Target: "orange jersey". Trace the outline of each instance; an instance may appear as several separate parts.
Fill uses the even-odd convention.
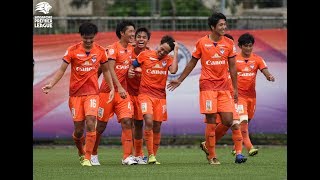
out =
[[[130,44],[128,44],[127,48],[125,48],[121,45],[119,41],[118,41],[107,47],[108,60],[115,60],[115,72],[118,79],[120,83],[124,89],[127,89],[127,74],[129,67],[131,64],[131,58],[133,50],[133,46]],[[105,93],[110,92],[110,89],[107,84],[105,80],[103,80],[100,87],[100,92],[104,92]],[[115,91],[117,91],[117,87],[114,83]]]
[[[138,94],[141,78],[141,73],[137,73],[136,71],[136,74],[134,78],[128,78],[128,75],[127,78],[127,89],[128,93],[132,96],[138,96]],[[131,62],[135,60],[136,60],[136,59],[138,55],[133,51],[135,50],[133,50]],[[149,50],[148,46],[146,49],[147,50]]]
[[[214,46],[214,42],[210,39],[208,35],[206,35],[198,40],[194,51],[192,54],[193,57],[197,59],[201,59],[201,73],[199,85],[200,87],[200,91],[217,90],[229,90],[228,77],[229,74],[228,69],[228,59],[236,55],[236,49],[234,43],[231,39],[222,36],[220,40]]]
[[[150,50],[148,51],[144,51],[140,53],[137,57],[137,61],[141,64],[142,72],[140,85],[139,90],[139,94],[146,94],[152,97],[158,98],[161,99],[165,99],[166,97],[166,89],[165,91],[167,76],[168,78],[168,70],[173,61],[173,58],[167,55],[163,59],[159,59],[155,50]]]
[[[69,96],[74,96],[91,95],[99,93],[99,89],[97,72],[100,64],[107,62],[107,57],[105,51],[103,47],[93,42],[92,48],[87,56],[85,49],[83,47],[83,42],[81,42],[69,47],[68,48],[63,58],[64,61],[71,65],[70,87],[69,92]]]
[[[239,96],[250,97],[256,97],[256,93],[255,89],[256,83],[256,79],[257,71],[262,69],[267,68],[267,66],[264,60],[259,56],[253,53],[251,53],[250,58],[243,58],[240,52],[236,57],[236,61],[237,73],[238,74],[237,78],[238,86],[238,90]]]

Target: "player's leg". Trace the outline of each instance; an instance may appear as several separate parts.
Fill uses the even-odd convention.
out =
[[[256,156],[254,155],[258,154],[258,149],[254,147],[252,143],[251,142],[250,138],[249,129],[248,127],[250,123],[254,116],[256,104],[256,98],[249,98],[248,105],[248,120],[247,127],[248,143],[249,145],[248,146],[250,147],[249,152],[248,151],[249,156]],[[251,147],[250,145],[251,143]]]
[[[217,108],[217,98],[218,92],[216,91],[200,91],[199,100],[200,108],[200,112],[201,114],[205,114],[206,121],[205,136],[205,145],[208,150],[208,154],[206,157],[210,165],[216,165],[220,164],[216,157],[215,148],[216,144],[215,137],[216,122]]]
[[[146,164],[147,162],[147,158],[144,157],[143,148],[143,118],[141,110],[139,105],[138,98],[137,96],[131,96],[131,101],[134,108],[133,123],[134,121],[133,136],[134,137],[133,140],[134,152],[135,160],[136,160],[138,164]]]
[[[81,164],[83,163],[85,152],[83,147],[85,139],[84,134],[85,122],[85,118],[83,110],[83,106],[82,102],[81,97],[69,97],[69,106],[73,120],[74,124],[74,130],[72,134],[73,140],[78,150],[78,152],[80,163]]]
[[[118,121],[121,125],[122,128],[121,139],[123,151],[122,164],[125,165],[133,165],[138,163],[134,160],[134,156],[132,154],[133,144],[132,121],[133,111],[133,107],[131,103],[130,97],[128,93],[126,93],[128,98],[122,99],[120,96],[119,101],[118,100],[115,104],[115,114],[117,115]]]
[[[100,163],[98,157],[98,148],[100,144],[101,138],[101,137],[107,126],[107,124],[110,118],[110,115],[112,118],[113,110],[113,106],[114,100],[111,102],[107,104],[106,102],[107,102],[109,97],[109,93],[100,93],[99,96],[99,104],[97,116],[96,131],[96,139],[91,158],[91,164],[94,165],[100,165]]]
[[[82,97],[84,102],[84,107],[85,119],[86,129],[85,148],[85,154],[83,166],[89,166],[91,165],[91,161],[90,163],[92,153],[96,140],[96,120],[98,112],[99,98],[99,96],[97,95],[88,95],[90,96],[86,96]]]

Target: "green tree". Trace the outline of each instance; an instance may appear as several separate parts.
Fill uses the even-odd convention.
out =
[[[162,0],[161,3],[161,16],[208,16],[210,15],[212,11],[204,6],[201,1],[202,0],[187,0],[189,1],[181,0]]]
[[[150,12],[151,10],[150,5],[150,1],[146,0],[145,1],[139,0],[117,0],[113,5],[109,5],[106,10],[108,16],[150,16]]]

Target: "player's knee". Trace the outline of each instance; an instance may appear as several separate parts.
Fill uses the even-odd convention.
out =
[[[241,115],[240,118],[240,123],[247,123],[248,121],[248,115]]]
[[[132,127],[132,123],[130,118],[124,118],[121,120],[122,128],[127,129],[131,129]]]
[[[232,130],[236,130],[240,129],[240,120],[234,120],[231,127]]]
[[[74,136],[77,138],[81,138],[82,137],[84,133],[84,129],[78,128],[77,127],[74,131]]]

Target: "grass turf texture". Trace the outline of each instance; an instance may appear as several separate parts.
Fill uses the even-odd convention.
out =
[[[193,146],[189,147],[183,146],[162,146],[158,151],[157,159],[162,165],[143,165],[127,166],[121,165],[122,151],[121,147],[117,146],[99,146],[99,160],[102,166],[82,167],[79,162],[75,146],[33,146],[33,179],[38,180],[46,179],[47,180],[55,179],[59,180],[70,179],[88,179],[92,180],[99,179],[126,180],[137,179],[159,179],[163,180],[170,179],[180,180],[193,179],[215,179],[242,180],[253,179],[257,180],[278,179],[287,179],[287,146],[260,146],[258,156],[250,157],[244,149],[243,154],[249,158],[245,164],[238,164],[234,163],[235,157],[231,155],[231,146],[218,146],[216,150],[218,158],[222,165],[213,166],[208,164],[204,154],[198,146]],[[144,153],[148,152],[144,148]]]

